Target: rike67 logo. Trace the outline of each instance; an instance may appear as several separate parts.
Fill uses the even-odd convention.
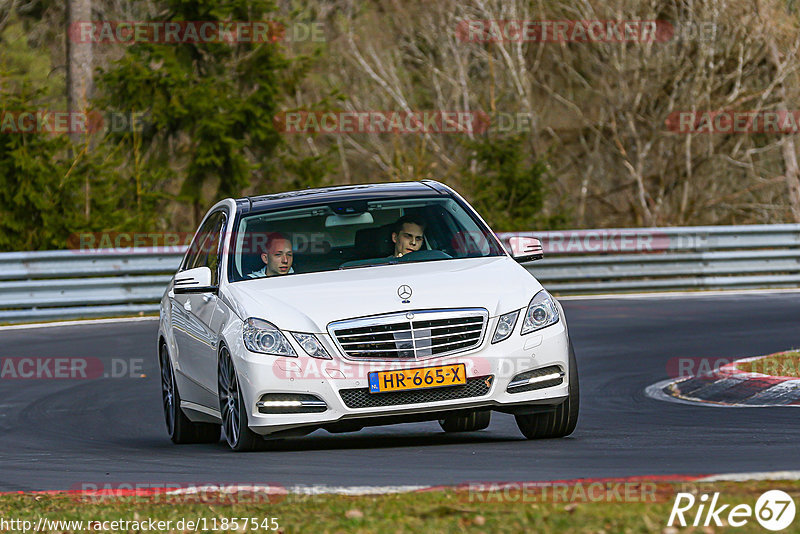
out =
[[[677,494],[667,525],[685,527],[690,525],[695,527],[724,526],[740,527],[745,525],[754,518],[763,528],[773,531],[780,531],[791,525],[795,517],[796,510],[794,501],[790,495],[780,490],[769,490],[762,494],[757,500],[754,507],[747,504],[732,505],[719,503],[720,492],[716,492],[712,495],[702,494],[698,497],[690,493],[681,492]]]

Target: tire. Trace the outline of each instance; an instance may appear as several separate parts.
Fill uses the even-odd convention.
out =
[[[261,436],[253,432],[248,426],[247,411],[241,392],[238,376],[228,349],[223,347],[220,353],[218,367],[218,390],[223,434],[230,448],[237,452],[253,451],[266,449],[268,442]]]
[[[159,359],[161,371],[162,402],[168,434],[172,442],[176,444],[207,443],[217,443],[220,438],[220,425],[211,423],[195,423],[189,420],[180,408],[181,400],[170,359],[168,353],[166,345],[162,343],[159,352]]]
[[[569,375],[568,397],[564,402],[557,406],[554,411],[536,414],[516,415],[515,419],[520,430],[527,439],[536,439],[564,437],[570,435],[576,427],[579,411],[579,390],[578,371],[573,348],[570,341],[569,348]]]
[[[446,432],[471,432],[485,429],[489,426],[491,418],[491,411],[474,411],[466,416],[453,416],[439,420],[440,427]]]

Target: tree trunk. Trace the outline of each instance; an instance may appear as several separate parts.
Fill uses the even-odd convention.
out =
[[[79,42],[80,31],[70,31],[72,24],[91,21],[91,0],[67,0],[66,32],[67,78],[67,107],[69,113],[86,112],[93,88],[92,69],[92,42]],[[84,211],[85,217],[88,221],[90,214],[90,186],[88,175],[85,179],[85,202]],[[76,145],[81,142],[81,132],[72,132],[70,135],[72,142]]]
[[[794,136],[789,133],[784,136],[781,143],[782,154],[784,161],[784,177],[787,188],[788,196],[793,222],[800,223],[800,170],[798,166]],[[777,45],[773,36],[769,44],[771,60],[776,70],[776,76],[780,76],[782,68],[786,68],[781,64],[780,55]],[[790,112],[786,103],[787,97],[785,84],[782,82],[777,86],[777,91],[780,98],[780,102],[777,107],[779,112],[785,114]]]

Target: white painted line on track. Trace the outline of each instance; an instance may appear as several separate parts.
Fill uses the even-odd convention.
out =
[[[334,486],[318,485],[308,486],[298,485],[287,488],[289,492],[295,494],[314,495],[327,494],[350,495],[375,495],[413,492],[427,489],[433,487],[426,485],[377,486]]]
[[[700,482],[708,482],[731,481],[738,482],[756,480],[800,480],[800,471],[775,471],[773,472],[762,472],[740,473],[719,474],[701,478],[696,481]]]
[[[691,291],[673,291],[642,293],[627,293],[582,295],[556,296],[557,300],[599,300],[632,299],[642,299],[683,298],[687,297],[704,298],[712,298],[720,296],[738,297],[752,295],[789,294],[800,293],[800,288],[776,288],[774,289],[751,289],[729,290]]]
[[[57,327],[78,325],[109,324],[127,322],[156,321],[160,318],[157,316],[144,316],[140,317],[126,317],[116,318],[94,319],[88,319],[72,320],[43,323],[20,324],[0,326],[0,331],[7,330],[33,329],[38,328]]]
[[[243,492],[276,495],[286,495],[287,493],[305,495],[322,495],[326,494],[349,495],[376,495],[413,492],[431,488],[432,486],[424,485],[374,486],[339,486],[317,485],[295,485],[287,487],[275,485],[264,485],[222,484],[220,485],[203,485],[172,489],[165,493],[169,495],[188,495],[203,494],[211,492],[230,493]]]

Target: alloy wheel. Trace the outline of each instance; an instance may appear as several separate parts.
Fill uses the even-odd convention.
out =
[[[225,437],[228,443],[233,449],[237,444],[241,433],[240,424],[240,394],[238,381],[231,357],[227,350],[223,349],[219,361],[218,385],[220,408],[223,424],[223,429]]]
[[[162,401],[167,429],[170,436],[174,435],[175,419],[175,411],[174,382],[171,365],[166,354],[166,350],[162,348],[160,352],[161,376]]]

